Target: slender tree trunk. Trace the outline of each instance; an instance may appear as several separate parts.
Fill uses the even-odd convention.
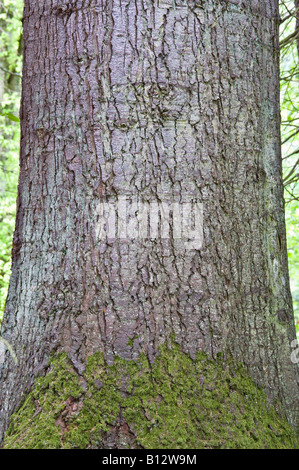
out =
[[[19,360],[17,367],[7,351],[1,370],[1,433],[7,430],[12,415],[23,402],[11,424],[5,446],[58,446],[89,447],[183,446],[224,447],[240,438],[239,446],[290,446],[283,433],[254,417],[258,401],[267,410],[260,397],[250,403],[247,428],[238,428],[239,418],[231,425],[223,412],[240,417],[249,394],[239,387],[243,372],[233,372],[228,363],[242,364],[257,386],[254,397],[264,390],[278,416],[285,416],[295,429],[298,422],[298,367],[290,360],[295,332],[288,276],[280,147],[278,1],[195,0],[79,0],[73,1],[25,0],[21,160],[17,220],[13,249],[13,270],[1,335],[11,344]],[[120,196],[149,202],[174,201],[182,204],[194,199],[203,204],[203,246],[188,250],[184,241],[173,238],[98,240],[97,232],[100,202],[115,202]],[[175,415],[188,408],[197,441],[164,433]],[[88,390],[94,390],[95,409],[103,409],[92,429],[81,428]],[[138,377],[151,382],[151,392],[138,400]],[[73,392],[58,378],[64,369],[77,384]],[[53,444],[36,437],[59,431],[59,438]],[[203,418],[194,417],[199,409],[209,411],[207,432]],[[54,393],[47,406],[36,392],[42,388],[44,394]],[[116,389],[118,394],[110,408],[106,402]],[[218,427],[227,427],[225,437],[219,437]],[[226,397],[220,399],[220,388],[228,387]],[[102,423],[97,438],[91,437],[98,424]],[[54,411],[55,396],[64,397]],[[172,387],[173,396],[166,398],[166,388]],[[187,390],[181,385],[192,375]],[[167,363],[158,379],[156,371]],[[31,424],[22,428],[26,415]],[[52,424],[42,420],[46,413]],[[38,375],[45,378],[36,385]],[[31,439],[25,433],[31,427]]]
[[[299,56],[299,0],[294,0],[295,10],[296,23],[295,27],[296,37],[297,48],[298,58]]]

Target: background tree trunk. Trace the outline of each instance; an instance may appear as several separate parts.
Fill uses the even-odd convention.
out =
[[[29,391],[38,375],[53,374],[56,369],[49,367],[49,358],[66,352],[70,362],[68,367],[84,387],[87,358],[102,352],[106,370],[119,358],[126,363],[137,363],[142,353],[152,365],[160,348],[171,338],[195,364],[198,350],[206,353],[212,365],[222,352],[225,364],[231,354],[236,363],[245,365],[256,383],[265,390],[269,400],[281,407],[294,428],[298,422],[298,367],[291,362],[291,342],[296,338],[288,276],[280,147],[278,1],[207,0],[202,2],[163,0],[79,0],[73,1],[25,0],[21,159],[17,219],[13,250],[13,270],[2,330],[3,337],[11,343],[19,360],[17,368],[7,353],[1,372],[1,432],[6,431],[12,414]],[[173,240],[117,240],[113,243],[99,242],[96,236],[99,202],[114,201],[120,195],[145,201],[174,200],[182,203],[194,198],[203,204],[204,243],[201,250],[186,250],[182,242]],[[119,426],[106,422],[105,435],[94,446],[145,446],[133,424],[121,419],[123,406],[119,403]],[[56,425],[63,435],[68,427],[62,417],[56,415]],[[206,447],[229,445],[230,430],[225,440],[214,443],[210,440]],[[15,445],[26,446],[25,441],[19,436]],[[16,422],[28,411],[28,402]],[[171,382],[171,374],[163,380]]]

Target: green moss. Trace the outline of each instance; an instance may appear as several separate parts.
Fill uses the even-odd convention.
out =
[[[244,368],[235,366],[232,361],[225,362],[220,354],[215,362],[200,352],[194,361],[181,351],[177,344],[163,347],[154,364],[150,364],[145,356],[141,356],[138,361],[129,361],[116,357],[113,366],[107,365],[102,354],[98,353],[89,358],[83,376],[78,376],[66,355],[61,354],[51,359],[49,369],[45,377],[38,379],[34,388],[20,408],[13,416],[4,443],[4,448],[85,448],[102,447],[112,433],[117,436],[119,447],[170,448],[174,449],[201,448],[291,448],[295,446],[294,433],[286,421],[274,407],[268,403],[264,392],[256,386]]]

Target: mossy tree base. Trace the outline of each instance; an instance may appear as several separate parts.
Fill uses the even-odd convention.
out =
[[[264,391],[258,388],[243,367],[234,365],[232,361],[225,361],[220,356],[216,362],[198,352],[195,361],[181,351],[178,345],[170,345],[162,349],[154,364],[150,364],[144,355],[136,362],[115,358],[114,366],[107,366],[101,352],[89,357],[84,375],[79,376],[64,353],[52,358],[47,374],[38,379],[34,388],[14,415],[4,441],[4,448],[148,448],[182,449],[217,448],[296,448],[294,432],[276,408],[268,403]]]

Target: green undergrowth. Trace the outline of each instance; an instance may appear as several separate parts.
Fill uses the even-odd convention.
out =
[[[222,355],[215,362],[202,353],[198,353],[195,360],[181,352],[179,345],[171,344],[162,348],[153,365],[143,355],[136,361],[129,361],[116,357],[113,366],[108,366],[100,352],[88,358],[85,372],[79,377],[65,353],[52,358],[46,375],[38,379],[34,387],[13,417],[4,442],[4,448],[102,448],[112,440],[119,448],[176,449],[223,448],[295,448],[294,434],[287,422],[267,400],[264,392],[256,386],[243,367],[235,366],[231,360],[224,362]]]

